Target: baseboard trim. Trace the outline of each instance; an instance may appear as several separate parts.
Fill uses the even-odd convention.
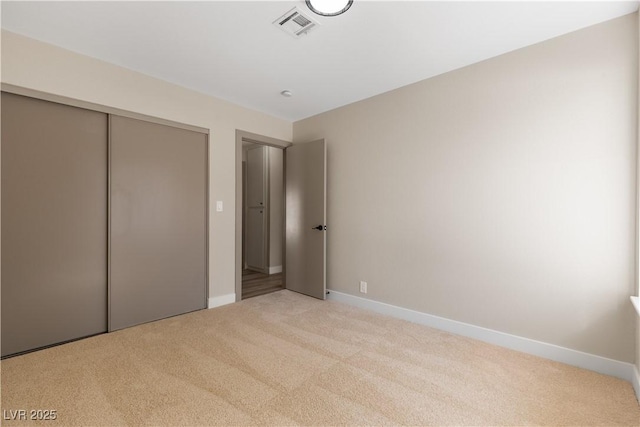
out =
[[[635,393],[636,397],[639,403],[640,403],[640,371],[639,371],[637,366],[633,366],[633,377],[632,382],[631,380]]]
[[[229,304],[236,302],[236,296],[235,292],[230,294],[222,295],[223,296],[213,297],[208,299],[208,307],[209,309]]]
[[[282,271],[282,265],[278,266],[269,267],[269,275],[279,273],[283,272]]]
[[[475,339],[503,347],[589,370],[623,379],[632,383],[636,392],[636,396],[640,395],[640,381],[637,368],[632,364],[558,346],[465,323],[396,306],[330,290],[327,298],[354,306],[427,326],[441,330]]]

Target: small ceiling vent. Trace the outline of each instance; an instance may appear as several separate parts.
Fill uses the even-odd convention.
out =
[[[318,24],[309,17],[303,14],[299,8],[295,7],[273,22],[274,25],[296,38],[306,35],[309,31],[316,27]]]

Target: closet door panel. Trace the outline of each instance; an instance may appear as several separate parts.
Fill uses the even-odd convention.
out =
[[[110,301],[110,331],[204,308],[206,304],[206,219],[207,205],[206,184],[207,146],[206,135],[195,132],[118,116],[111,116],[110,133],[111,184]]]
[[[107,327],[107,115],[96,112],[2,92],[1,102],[2,138],[2,273],[1,340],[3,356],[104,332]]]

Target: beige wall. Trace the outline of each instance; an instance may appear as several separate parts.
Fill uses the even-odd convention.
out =
[[[638,67],[637,16],[629,15],[294,123],[294,142],[326,138],[328,146],[328,288],[358,296],[358,280],[368,280],[367,298],[631,363],[635,358],[635,318],[628,296],[634,293],[636,174],[636,139]]]
[[[209,298],[234,293],[235,197],[235,130],[239,129],[285,140],[291,140],[291,123],[171,84],[148,76],[2,30],[2,82],[54,94],[210,129],[210,200],[213,208],[210,215]],[[224,211],[220,213],[215,212],[215,200],[224,201]]]
[[[636,270],[637,274],[635,279],[636,287],[635,295],[640,295],[640,188],[637,188],[638,192],[636,218],[636,234],[637,238],[636,245]],[[637,171],[638,175],[637,183],[640,183],[640,59],[639,57],[638,78],[638,96],[637,125],[638,123],[637,134],[638,160],[636,164],[638,169]],[[640,373],[640,313],[637,314],[639,315],[636,319],[636,367]],[[640,12],[636,14],[638,26],[638,44],[640,47]]]
[[[269,153],[269,180],[270,190],[269,194],[270,232],[269,242],[270,246],[269,251],[269,267],[275,267],[282,266],[283,246],[282,248],[283,238],[284,205],[283,184],[283,149],[272,147],[268,147]]]
[[[635,365],[638,372],[640,375],[640,316],[638,316],[637,315],[635,325],[636,323],[636,346]],[[640,400],[640,396],[637,395],[639,402]]]

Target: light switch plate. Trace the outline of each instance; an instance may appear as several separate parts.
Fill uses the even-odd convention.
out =
[[[216,201],[216,211],[218,212],[222,212],[223,210],[223,202],[221,201]]]

